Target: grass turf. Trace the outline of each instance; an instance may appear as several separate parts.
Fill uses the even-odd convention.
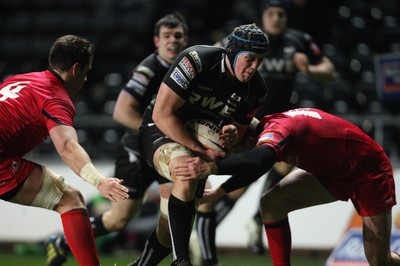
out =
[[[270,257],[266,255],[260,256],[250,254],[243,254],[243,252],[239,254],[227,253],[219,254],[219,258],[221,265],[228,266],[267,266],[272,265]],[[6,265],[21,266],[19,265],[41,266],[46,265],[46,259],[45,254],[25,255],[17,255],[11,252],[4,252],[0,252],[0,265]],[[101,255],[101,262],[102,266],[125,266],[133,261],[138,256],[138,252],[133,252],[130,254],[125,253],[113,255]],[[311,257],[309,256],[295,256],[292,260],[292,265],[299,266],[321,266],[325,264],[326,257],[318,256]],[[67,263],[63,264],[66,266],[76,266],[78,265],[75,259],[69,255]],[[159,264],[161,266],[168,266],[171,264],[172,258],[168,257]]]

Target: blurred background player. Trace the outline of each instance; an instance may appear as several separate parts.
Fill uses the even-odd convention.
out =
[[[261,3],[261,10],[262,26],[270,41],[266,55],[258,70],[267,84],[268,94],[265,102],[256,117],[261,118],[265,115],[292,109],[291,98],[295,85],[297,72],[308,74],[312,79],[324,83],[332,83],[335,79],[335,68],[331,61],[321,53],[320,49],[309,34],[295,29],[287,28],[288,19],[287,15],[288,3],[280,0],[268,0]],[[218,225],[232,209],[236,201],[244,192],[246,187],[225,196],[215,204],[215,214],[212,212],[213,208],[205,204],[199,207],[196,223],[198,242],[203,249],[202,255],[203,265],[213,265],[217,263],[217,259],[213,256],[216,252],[204,252],[205,248],[213,250],[212,237],[216,233],[212,225]],[[257,254],[263,254],[265,251],[262,240],[262,226],[260,214],[257,207],[257,212],[247,225],[249,236],[248,246],[251,251]],[[280,180],[292,170],[294,166],[281,162],[275,165],[268,174],[264,185],[263,192]],[[226,43],[226,39],[222,42]]]
[[[147,163],[143,163],[138,149],[138,137],[139,127],[142,121],[142,115],[151,100],[155,98],[162,80],[173,61],[186,45],[188,40],[188,26],[183,16],[179,13],[172,13],[161,18],[155,23],[153,41],[156,48],[155,52],[149,55],[135,67],[128,82],[119,94],[113,114],[113,119],[128,128],[121,140],[121,144],[118,149],[117,159],[115,163],[115,175],[124,180],[124,184],[129,188],[129,200],[113,202],[110,209],[103,213],[91,218],[91,222],[95,237],[104,235],[114,231],[123,230],[142,205],[144,194],[151,183],[158,179],[158,175]],[[64,236],[54,236],[49,239],[48,248],[48,266],[62,265],[66,260],[69,248]]]
[[[301,72],[307,75],[314,80],[326,84],[334,82],[335,78],[335,68],[330,59],[322,54],[320,49],[309,34],[295,29],[287,28],[288,19],[287,12],[288,5],[282,0],[268,0],[261,3],[263,29],[270,37],[270,44],[268,52],[259,69],[261,74],[265,80],[269,89],[269,93],[266,101],[256,117],[260,119],[266,115],[284,111],[296,107],[291,104],[291,98],[295,85],[297,72]],[[262,226],[260,213],[258,209],[253,218],[248,224],[249,236],[248,247],[255,253],[263,253],[264,249],[262,243]],[[275,164],[268,174],[262,192],[270,188],[292,170],[293,166],[283,162]]]
[[[128,197],[128,189],[121,185],[122,180],[115,178],[106,178],[94,167],[88,154],[78,142],[77,133],[73,126],[73,120],[75,113],[75,108],[70,98],[80,90],[87,78],[87,73],[91,69],[95,51],[94,45],[86,39],[72,35],[65,35],[56,40],[50,50],[48,59],[49,70],[12,76],[6,79],[0,86],[1,97],[0,102],[0,161],[1,165],[0,184],[0,199],[13,203],[53,210],[60,214],[64,233],[69,242],[73,254],[80,265],[100,265],[89,217],[83,197],[80,192],[67,184],[62,176],[57,174],[44,166],[22,158],[23,156],[38,146],[49,136],[62,160],[78,175],[96,188],[102,196],[114,202],[119,202]]]
[[[299,108],[263,117],[257,128],[259,132],[257,147],[247,152],[234,154],[228,158],[215,162],[206,163],[198,158],[189,159],[172,170],[176,176],[188,181],[206,177],[210,174],[233,175],[218,188],[206,192],[204,200],[221,196],[238,188],[247,186],[268,171],[277,160],[295,164],[299,168],[285,177],[276,185],[264,193],[260,201],[262,216],[273,266],[291,266],[291,234],[288,213],[296,210],[337,201],[351,201],[357,212],[362,217],[363,229],[363,245],[368,264],[372,266],[391,265],[400,265],[400,255],[390,250],[392,222],[392,207],[396,205],[395,184],[391,163],[383,148],[357,126],[343,119],[314,108]]]
[[[184,127],[185,122],[191,119],[198,118],[209,120],[222,127],[221,140],[225,147],[234,144],[238,137],[238,127],[240,132],[247,129],[255,113],[264,100],[266,89],[265,83],[257,71],[267,49],[268,40],[265,34],[252,23],[235,28],[231,35],[226,49],[218,47],[202,45],[192,46],[185,50],[177,57],[163,81],[156,99],[146,110],[140,132],[140,139],[141,151],[151,165],[165,178],[173,182],[172,194],[161,194],[161,214],[159,224],[155,234],[161,244],[168,247],[172,241],[173,255],[173,265],[192,265],[189,256],[189,242],[196,206],[203,193],[205,181],[197,182],[183,182],[171,175],[169,170],[173,165],[197,154],[207,161],[212,161],[226,154],[222,152],[204,148],[197,141],[193,139]],[[153,249],[142,253],[133,265],[157,265],[147,263],[158,251]]]

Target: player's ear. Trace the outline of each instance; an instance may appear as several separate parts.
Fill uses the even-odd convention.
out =
[[[77,74],[80,69],[80,64],[78,63],[74,63],[71,68],[72,74],[74,76]]]
[[[154,46],[157,48],[159,48],[159,42],[160,38],[158,36],[154,36],[153,39]]]

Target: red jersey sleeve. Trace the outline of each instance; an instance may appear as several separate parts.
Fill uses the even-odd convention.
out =
[[[62,98],[57,98],[49,100],[44,107],[42,112],[46,119],[46,125],[49,131],[54,127],[58,125],[62,125],[73,126],[73,120],[75,113],[75,109],[71,102],[63,100]]]
[[[288,138],[290,134],[288,129],[282,125],[281,124],[273,123],[268,123],[264,125],[264,128],[262,132],[259,136],[258,139],[257,146],[263,145],[267,145],[274,149],[276,151],[277,151],[281,148]]]
[[[41,88],[36,91],[36,98],[39,103],[41,102],[42,110],[42,114],[45,119],[45,124],[49,132],[54,126],[61,125],[73,126],[73,121],[75,114],[75,108],[66,89],[65,89],[63,84],[61,80],[55,75],[49,71],[44,72],[47,78],[46,86],[42,86]]]

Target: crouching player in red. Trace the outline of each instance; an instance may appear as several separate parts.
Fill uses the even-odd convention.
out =
[[[383,149],[358,127],[342,119],[317,109],[295,109],[286,112],[265,116],[257,127],[262,131],[258,138],[257,147],[250,151],[237,154],[220,161],[207,163],[196,158],[187,159],[186,164],[177,165],[173,172],[183,180],[189,180],[203,178],[211,174],[234,175],[218,188],[206,191],[204,200],[214,200],[236,189],[250,184],[269,170],[275,162],[283,161],[290,164],[296,165],[299,169],[288,175],[261,197],[261,210],[273,265],[278,266],[290,265],[291,236],[288,213],[295,210],[340,200],[345,201],[350,199],[363,220],[363,241],[366,258],[371,266],[400,265],[400,255],[390,251],[390,241],[392,220],[391,209],[396,204],[395,187],[391,164]]]

